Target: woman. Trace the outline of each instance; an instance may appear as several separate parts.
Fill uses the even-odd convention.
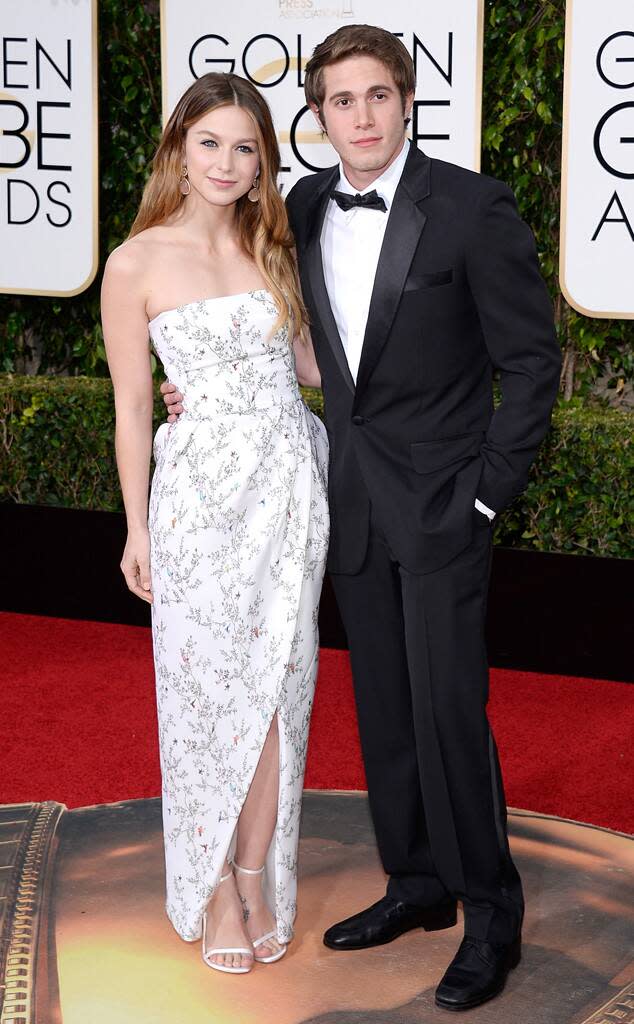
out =
[[[297,383],[320,383],[310,343],[300,339],[305,321],[284,205],[276,187],[280,160],[270,110],[256,88],[236,75],[211,73],[194,82],[178,103],[164,131],[130,238],[108,258],[101,294],[104,336],[115,391],[117,459],[129,531],[121,567],[132,593],[151,603],[162,775],[168,916],[183,940],[202,938],[204,962],[215,969],[237,974],[280,959],[291,936],[295,911],[298,829],[308,726],[317,665],[317,609],[328,537],[326,486],[327,445],[323,426],[304,406]],[[177,423],[161,425],[154,440],[155,467],[148,510],[147,494],[151,445],[152,385],[148,332],[168,377],[187,395],[187,408]]]

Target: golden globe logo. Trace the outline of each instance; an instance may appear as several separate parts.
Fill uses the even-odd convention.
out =
[[[2,41],[2,59],[0,63],[0,83],[16,92],[0,92],[0,133],[2,140],[0,151],[0,172],[9,172],[5,180],[6,223],[10,225],[29,224],[39,216],[44,216],[53,227],[61,228],[67,225],[73,216],[68,200],[71,189],[66,179],[46,172],[71,172],[67,140],[72,140],[72,91],[71,76],[72,42],[70,38],[56,41],[55,52],[51,52],[36,38],[5,36]],[[28,165],[36,172],[35,179],[28,180],[17,172]],[[20,98],[17,90],[30,90],[31,110]],[[60,83],[64,99],[51,100],[45,98],[52,92],[59,93]]]
[[[634,318],[634,295],[631,278],[634,238],[634,32],[632,0],[610,0],[610,4],[595,4],[580,0],[568,0],[566,10],[566,31],[562,165],[562,183],[560,282],[564,296],[575,309],[587,316]]]
[[[345,22],[386,25],[385,0],[245,0],[210,15],[208,0],[163,0],[161,25],[163,61],[165,120],[190,81],[211,71],[229,72],[244,76],[262,90],[272,110],[282,154],[281,188],[286,191],[298,177],[334,164],[338,158],[306,107],[303,90],[305,65],[316,45]],[[483,0],[445,0],[420,16],[420,10],[408,0],[392,0],[390,7],[390,30],[403,41],[413,58],[419,81],[410,127],[412,140],[433,154],[473,168],[479,167]]]
[[[0,22],[0,231],[4,242],[0,249],[0,292],[63,295],[74,295],[90,285],[97,269],[97,98],[96,75],[96,0],[90,0],[71,10],[35,0],[24,0],[19,4],[3,4]]]
[[[596,158],[604,170],[615,179],[634,180],[634,32],[626,30],[611,34],[602,43],[597,53],[596,64],[597,74],[620,100],[603,113],[596,126],[593,139],[593,146]],[[620,223],[625,227],[634,242],[634,209],[630,210],[629,218],[619,192],[615,189],[592,237],[594,242],[607,223]],[[632,98],[623,100],[624,95]]]

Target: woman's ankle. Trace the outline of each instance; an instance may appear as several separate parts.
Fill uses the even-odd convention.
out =
[[[240,875],[243,877],[262,877],[265,871],[264,858],[256,857],[245,851],[240,854],[237,851],[231,863],[236,876]]]
[[[232,877],[217,886],[207,904],[207,914],[212,916],[216,913],[224,914],[236,903],[241,903],[240,895],[237,889],[235,878]]]

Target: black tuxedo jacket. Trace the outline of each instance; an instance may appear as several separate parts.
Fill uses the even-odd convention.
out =
[[[352,379],[325,287],[320,239],[328,198],[338,178],[337,166],[299,180],[288,195],[287,207],[296,242],[302,288],[323,385],[326,424],[331,446],[329,495],[331,519],[330,572],[352,574],[360,570],[366,553],[370,507],[397,560],[412,573],[425,573],[445,565],[469,544],[474,527],[484,519],[473,507],[476,497],[498,513],[525,487],[529,468],[547,428],[559,383],[560,351],[555,334],[551,302],[540,275],[533,235],[519,217],[512,191],[496,180],[426,156],[412,144],[390,211],[374,284],[356,385]],[[503,399],[494,412],[492,382],[494,369],[499,371]],[[366,211],[365,216],[383,216],[379,211]]]

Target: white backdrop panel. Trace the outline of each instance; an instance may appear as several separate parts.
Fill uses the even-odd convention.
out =
[[[260,86],[272,109],[282,153],[281,185],[285,193],[297,179],[316,169],[333,165],[338,158],[326,140],[321,139],[311,112],[304,112],[303,69],[315,45],[343,24],[373,23],[399,35],[416,62],[418,85],[411,133],[421,148],[432,155],[478,170],[480,147],[483,0],[393,0],[388,6],[381,0],[242,0],[234,4],[211,4],[206,0],[161,0],[163,111],[165,121],[179,98],[194,79],[210,71],[231,71],[250,78]]]
[[[96,67],[96,0],[0,0],[0,292],[57,295],[74,295],[84,290],[93,281],[97,267],[97,90]]]
[[[561,287],[568,302],[581,313],[594,316],[634,318],[634,3],[630,0],[610,0],[607,4],[593,0],[568,0],[567,6],[561,235]]]

